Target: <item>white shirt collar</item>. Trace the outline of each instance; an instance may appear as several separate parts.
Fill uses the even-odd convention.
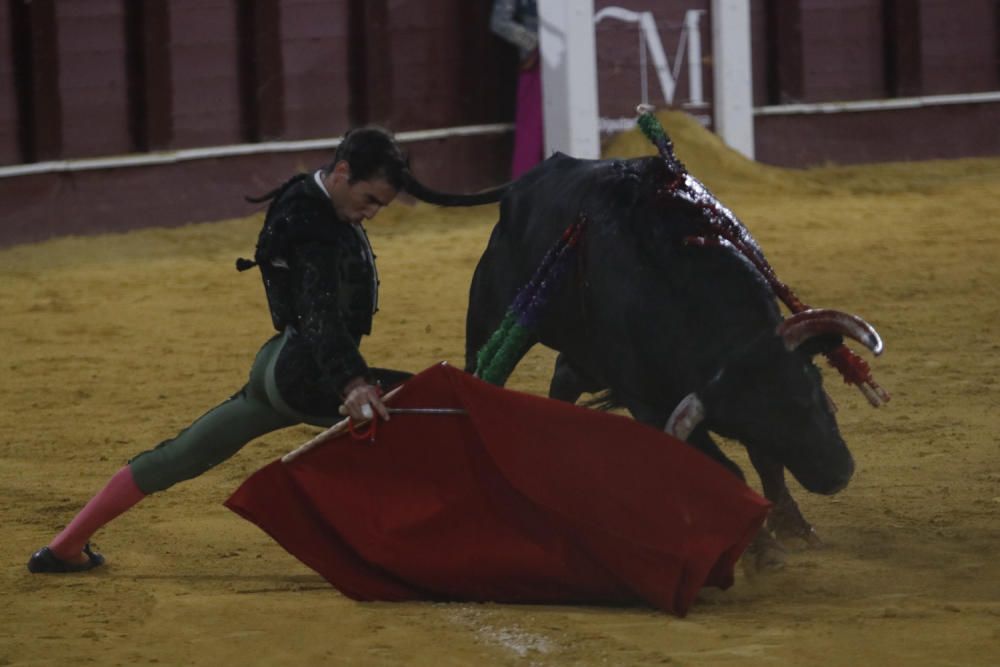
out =
[[[326,195],[330,199],[330,194],[327,189],[323,180],[323,171],[320,169],[314,173],[314,179],[317,184]]]

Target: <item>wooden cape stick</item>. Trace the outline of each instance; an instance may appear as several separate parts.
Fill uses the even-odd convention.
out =
[[[289,463],[311,449],[325,441],[339,435],[347,429],[350,422],[350,418],[345,418],[319,434],[307,442],[286,454],[280,459],[284,463]],[[383,403],[387,402],[401,389],[403,385],[401,385],[385,394],[382,398]],[[360,426],[368,423],[371,419],[366,419],[355,424]]]

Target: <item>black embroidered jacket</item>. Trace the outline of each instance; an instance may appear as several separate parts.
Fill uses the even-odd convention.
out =
[[[378,293],[374,259],[362,229],[340,219],[327,195],[318,185],[310,173],[294,177],[279,189],[268,210],[258,242],[255,259],[261,271],[274,327],[281,332],[291,325],[294,331],[278,358],[276,372],[277,388],[288,405],[309,416],[329,416],[341,401],[341,392],[348,381],[358,376],[371,377],[369,368],[359,351],[361,337],[370,333]]]

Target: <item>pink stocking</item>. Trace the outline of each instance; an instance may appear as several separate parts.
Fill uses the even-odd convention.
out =
[[[70,523],[49,545],[53,553],[60,559],[71,560],[79,556],[92,535],[99,529],[143,499],[146,495],[136,485],[130,468],[126,465],[115,474],[98,494],[94,496]]]

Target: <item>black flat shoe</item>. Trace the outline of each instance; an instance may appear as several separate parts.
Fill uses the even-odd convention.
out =
[[[65,561],[57,557],[47,545],[33,554],[27,564],[28,570],[33,573],[71,573],[88,571],[102,565],[105,561],[104,557],[100,554],[93,552],[88,542],[83,549],[84,554],[88,556],[88,561],[83,563],[74,563]]]

